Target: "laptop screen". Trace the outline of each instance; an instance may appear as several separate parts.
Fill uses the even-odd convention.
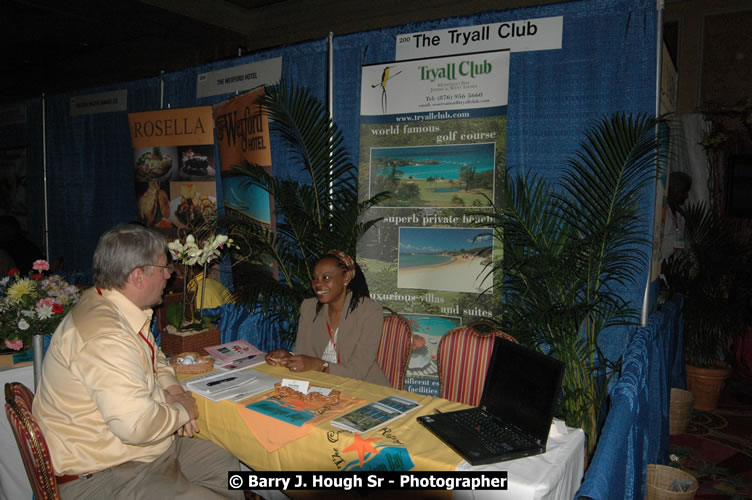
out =
[[[489,412],[508,424],[512,424],[540,441],[545,446],[553,415],[556,401],[559,395],[564,366],[560,361],[518,344],[497,337],[494,343],[494,351],[490,362],[481,400],[481,405]]]

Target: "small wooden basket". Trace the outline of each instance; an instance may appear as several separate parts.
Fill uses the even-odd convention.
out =
[[[696,479],[692,475],[673,467],[654,464],[648,464],[647,471],[646,500],[692,500],[697,492],[698,486]],[[692,484],[689,490],[684,492],[673,492],[668,489],[676,479],[692,482]]]
[[[195,352],[184,352],[175,356],[170,360],[170,364],[174,367],[177,373],[194,374],[198,374],[207,372],[213,369],[214,363],[214,359],[209,356],[203,356]],[[188,355],[192,355],[196,361],[194,364],[183,364],[178,361],[183,359]]]

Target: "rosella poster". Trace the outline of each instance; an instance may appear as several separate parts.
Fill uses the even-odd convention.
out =
[[[216,188],[216,169],[214,151],[214,131],[211,106],[178,108],[129,114],[129,123],[134,155],[134,166],[139,219],[148,226],[159,228],[170,236],[175,235],[180,228],[190,231],[215,215],[217,207]]]

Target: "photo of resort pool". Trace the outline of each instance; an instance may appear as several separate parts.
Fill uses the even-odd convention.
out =
[[[386,207],[484,207],[490,205],[489,199],[493,199],[494,185],[495,151],[496,142],[452,145],[374,148],[370,148],[370,175],[369,184],[371,195],[383,191],[390,191],[393,196],[379,206]]]
[[[493,242],[493,230],[489,228],[440,228],[400,227],[399,232],[399,243],[397,287],[472,293],[492,292],[492,278],[488,274],[488,266],[492,258]]]
[[[248,184],[248,178],[243,176],[226,176],[222,178],[224,198],[224,204],[228,207],[238,210],[255,219],[266,224],[271,224],[271,214],[270,197],[268,193],[260,187]]]
[[[461,318],[452,316],[441,316],[407,313],[402,315],[410,323],[413,334],[413,347],[407,370],[405,385],[405,390],[422,394],[440,396],[437,364],[436,359],[439,342],[445,333],[453,328],[461,325]]]

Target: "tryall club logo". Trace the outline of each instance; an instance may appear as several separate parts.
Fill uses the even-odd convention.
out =
[[[407,471],[414,468],[414,464],[404,444],[397,437],[393,435],[389,427],[380,429],[380,434],[369,438],[365,438],[359,434],[346,431],[339,431],[335,433],[329,433],[329,441],[339,444],[342,448],[333,448],[332,459],[338,469],[345,471]]]
[[[382,91],[381,99],[382,109],[382,113],[385,114],[387,113],[387,82],[392,78],[402,73],[401,70],[396,72],[389,66],[385,66],[382,73],[381,81],[375,84],[372,84],[372,88],[381,87]]]
[[[439,67],[419,66],[421,80],[428,80],[431,82],[438,80],[456,80],[458,76],[466,78],[473,78],[483,75],[490,74],[492,70],[492,64],[484,59],[482,63],[474,61],[462,61],[458,63],[449,63]]]

